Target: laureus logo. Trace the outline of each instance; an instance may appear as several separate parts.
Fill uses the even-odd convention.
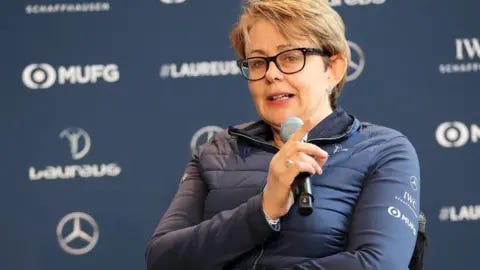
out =
[[[82,158],[89,152],[91,145],[91,141],[90,137],[86,131],[80,128],[66,128],[59,134],[60,138],[65,138],[69,141],[70,151],[73,160],[78,160]]]
[[[480,221],[480,205],[464,205],[460,206],[445,206],[440,209],[439,216],[439,220],[445,222],[459,222],[476,221]]]
[[[79,177],[84,178],[117,177],[121,172],[121,168],[118,164],[111,162],[112,163],[91,164],[55,166],[46,166],[42,169],[38,169],[33,166],[29,167],[29,178],[31,181],[44,180],[50,180],[71,179]],[[85,157],[91,149],[91,137],[84,129],[76,127],[71,127],[65,129],[60,132],[59,137],[67,140],[70,150],[70,154],[73,160],[79,160]]]
[[[169,79],[167,78],[176,79],[188,78],[205,77],[212,77],[225,76],[236,75],[240,74],[240,70],[234,60],[228,61],[210,61],[194,62],[190,62],[163,64],[160,68],[159,74],[162,79]]]

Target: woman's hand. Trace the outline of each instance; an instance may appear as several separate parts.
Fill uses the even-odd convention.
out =
[[[312,120],[307,120],[302,127],[295,132],[273,157],[270,163],[267,179],[267,183],[263,192],[262,205],[264,211],[269,218],[276,219],[287,214],[294,202],[293,195],[291,188],[295,178],[300,172],[307,172],[313,175],[322,173],[322,167],[328,159],[328,153],[314,144],[302,142],[302,138],[313,128]]]

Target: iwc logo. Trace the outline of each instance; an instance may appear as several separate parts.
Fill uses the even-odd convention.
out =
[[[455,54],[455,60],[448,63],[444,63],[439,65],[439,72],[443,74],[452,74],[465,73],[480,72],[480,39],[477,37],[469,37],[467,38],[457,38],[454,40]]]

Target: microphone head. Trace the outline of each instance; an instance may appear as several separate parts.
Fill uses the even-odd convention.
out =
[[[290,117],[284,121],[281,125],[280,132],[280,136],[282,140],[284,143],[288,141],[291,136],[301,127],[302,127],[304,123],[303,122],[300,118],[296,117]],[[307,134],[303,139],[303,141],[306,141]]]
[[[426,217],[424,213],[422,212],[420,212],[419,217],[419,226],[418,231],[424,233],[425,233],[426,222]]]

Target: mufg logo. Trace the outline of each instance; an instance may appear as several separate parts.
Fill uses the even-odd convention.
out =
[[[106,82],[111,83],[116,82],[120,79],[119,67],[115,64],[108,64],[104,65],[100,64],[96,65],[77,66],[60,66],[56,68],[46,63],[34,63],[25,67],[22,74],[22,79],[25,86],[31,89],[44,89],[52,87],[56,83],[61,85],[66,84],[80,84],[95,83],[101,79]]]
[[[442,146],[447,148],[456,147],[461,147],[465,145],[469,142],[476,143],[480,140],[480,126],[473,124],[469,126],[461,122],[456,121],[452,122],[445,122],[439,125],[436,131],[436,138],[438,143]]]

